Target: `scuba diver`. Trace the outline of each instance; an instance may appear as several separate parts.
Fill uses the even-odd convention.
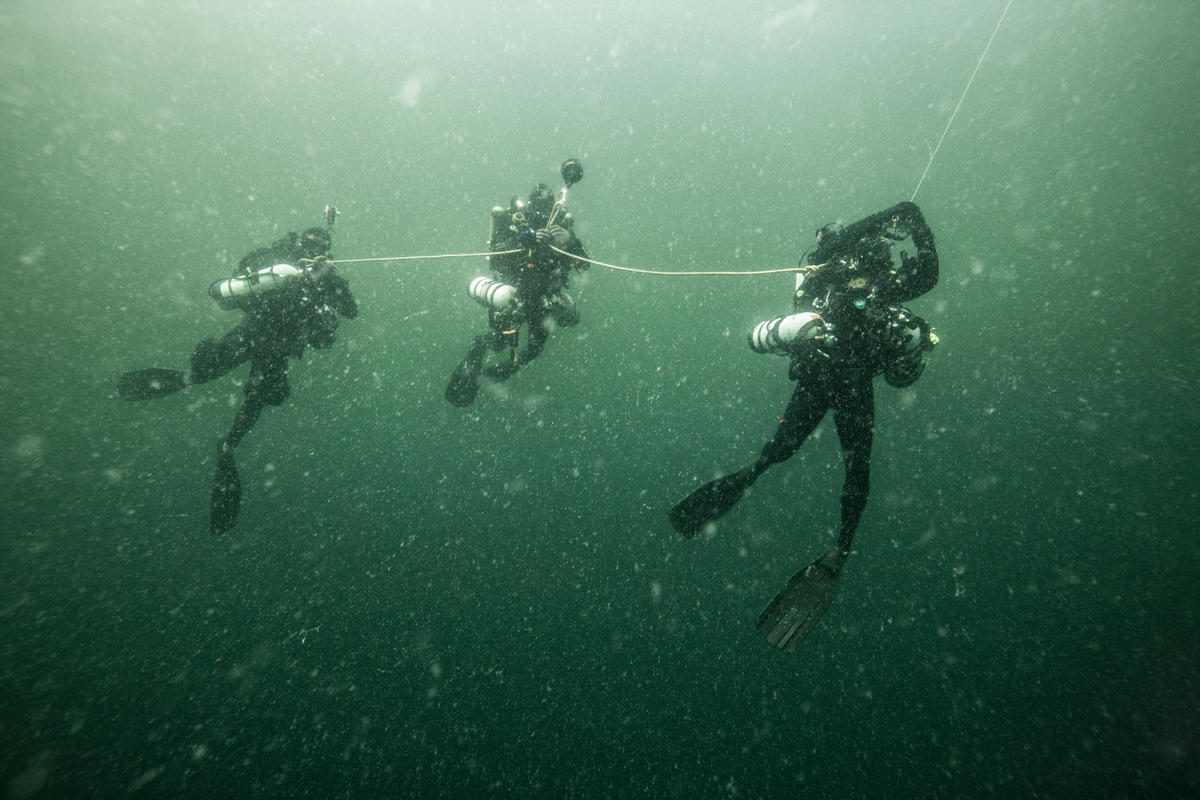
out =
[[[327,348],[333,344],[339,316],[351,319],[357,315],[357,306],[346,279],[337,274],[327,258],[332,244],[330,227],[338,212],[331,206],[326,208],[326,228],[312,227],[300,234],[290,233],[267,247],[250,252],[240,261],[232,279],[214,282],[208,291],[223,309],[240,309],[246,314],[238,325],[219,339],[208,338],[198,344],[191,356],[189,372],[154,367],[125,373],[118,381],[118,393],[127,400],[138,401],[168,396],[190,386],[219,378],[249,360],[252,368],[244,386],[244,400],[236,413],[230,432],[219,441],[217,467],[211,494],[210,530],[217,535],[233,527],[240,507],[241,485],[232,452],[257,421],[265,405],[280,406],[289,395],[288,358],[300,358],[306,347]]]
[[[938,342],[926,321],[899,305],[928,292],[938,281],[939,269],[932,232],[916,204],[906,201],[843,228],[829,224],[817,232],[817,248],[800,260],[807,267],[797,274],[793,314],[760,323],[750,335],[750,348],[756,352],[784,355],[790,359],[789,378],[798,382],[774,435],[754,463],[699,487],[669,511],[670,523],[683,535],[690,538],[729,511],[767,469],[793,456],[829,410],[833,411],[846,473],[841,495],[841,522],[837,546],[794,576],[760,615],[756,627],[769,642],[783,651],[794,650],[828,607],[868,498],[870,461],[874,421],[873,379],[881,373],[890,385],[901,388],[914,384],[924,369],[922,354]],[[916,257],[901,249],[897,265],[891,251],[907,240],[917,249]]]
[[[576,158],[563,163],[560,171],[565,184],[557,199],[545,183],[536,184],[526,201],[515,196],[507,209],[497,206],[491,211],[491,232],[488,245],[490,263],[498,278],[477,277],[469,284],[468,294],[488,310],[489,331],[474,338],[463,361],[457,366],[445,390],[446,401],[463,408],[472,405],[482,385],[502,383],[541,353],[553,328],[575,326],[579,321],[579,310],[567,291],[572,268],[585,271],[587,254],[574,232],[574,217],[565,210],[566,191],[582,178],[582,167]],[[500,363],[483,368],[487,351],[508,351]],[[520,348],[520,328],[527,325],[528,338],[524,348]]]

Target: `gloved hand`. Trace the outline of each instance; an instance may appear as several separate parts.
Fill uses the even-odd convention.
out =
[[[933,243],[932,233],[922,213],[917,205],[911,202],[902,202],[883,212],[891,217],[892,224],[909,234],[916,245],[922,249],[931,247]]]
[[[896,308],[888,324],[887,337],[899,357],[913,357],[926,348],[929,337],[929,327],[927,322],[904,308]]]
[[[318,283],[318,292],[324,303],[343,317],[351,320],[357,316],[357,303],[350,291],[348,281],[340,275],[335,273],[333,265],[328,265],[325,272],[321,276]]]
[[[535,238],[539,244],[549,244],[560,249],[564,248],[570,243],[570,234],[566,229],[559,225],[555,224],[548,227],[537,230],[535,234]]]
[[[912,385],[921,375],[925,366],[922,358],[923,344],[925,335],[922,323],[905,315],[893,323],[891,341],[894,348],[893,355],[884,368],[884,378],[889,385],[898,388],[905,388]]]
[[[920,350],[922,346],[923,333],[919,325],[910,321],[905,321],[904,326],[896,328],[893,335],[893,344],[902,355],[911,356]]]

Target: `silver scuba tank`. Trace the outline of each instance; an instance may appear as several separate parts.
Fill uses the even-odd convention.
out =
[[[472,298],[485,307],[496,309],[503,309],[513,302],[517,295],[517,289],[512,286],[490,278],[481,276],[473,279],[468,288],[468,293]]]
[[[824,329],[824,322],[819,315],[809,312],[802,312],[776,318],[759,323],[749,335],[749,347],[756,352],[783,355],[787,355],[798,342],[816,338]]]
[[[279,287],[287,280],[298,278],[304,271],[290,264],[277,264],[251,274],[213,282],[207,291],[223,310],[232,310],[244,307],[253,297]]]

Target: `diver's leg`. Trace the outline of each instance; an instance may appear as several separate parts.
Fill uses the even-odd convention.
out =
[[[264,406],[262,399],[256,394],[246,396],[236,413],[230,432],[221,442],[223,450],[233,450],[256,423]]]
[[[232,428],[228,435],[219,441],[216,467],[210,495],[210,532],[220,535],[234,526],[240,509],[241,493],[240,478],[234,458],[234,448],[250,430],[258,419],[264,404],[261,396],[256,391],[248,391],[235,416]]]
[[[265,405],[282,405],[289,393],[287,374],[287,356],[274,354],[254,361],[245,389],[245,397],[235,416],[231,430],[218,444],[217,466],[212,487],[210,505],[210,530],[215,534],[223,533],[233,527],[240,509],[241,485],[233,454],[234,449],[257,422]]]
[[[203,383],[223,376],[250,358],[251,350],[250,338],[243,325],[239,325],[219,339],[209,338],[199,343],[194,350],[190,360],[190,373],[187,380],[189,384]]]
[[[473,339],[464,358],[456,367],[449,380],[444,393],[445,399],[453,405],[460,407],[471,406],[480,388],[479,378],[483,368],[483,360],[489,348],[495,349],[495,335],[490,333],[477,336]]]
[[[253,361],[251,372],[245,387],[245,397],[235,416],[232,428],[222,443],[230,450],[235,448],[256,423],[265,405],[279,406],[285,401],[290,392],[287,376],[287,356],[273,355]]]
[[[280,406],[285,402],[290,393],[290,388],[288,380],[288,359],[286,355],[275,353],[260,358],[256,369],[251,372],[252,385],[248,389],[248,394],[251,389],[260,397],[265,405]]]
[[[866,505],[869,494],[870,464],[874,427],[873,385],[869,378],[844,388],[839,394],[834,416],[842,451],[846,474],[841,495],[841,527],[839,537],[839,547],[844,552],[849,552],[851,541]]]
[[[548,333],[544,328],[541,319],[535,319],[528,322],[528,342],[524,348],[519,348],[519,328],[498,329],[496,335],[496,349],[507,349],[509,357],[497,364],[484,369],[482,373],[484,382],[494,384],[503,382],[513,376],[524,364],[537,356],[544,346]]]
[[[488,367],[482,371],[482,382],[490,384],[500,383],[511,377],[518,371],[520,364],[518,360],[513,358],[507,358],[499,364]]]
[[[249,354],[249,347],[240,325],[219,339],[209,338],[197,345],[190,359],[190,372],[161,368],[152,368],[130,371],[120,376],[117,387],[119,395],[127,400],[136,401],[159,398],[175,394],[191,384],[202,383],[224,375],[246,360]]]
[[[520,356],[520,364],[526,364],[536,358],[543,350],[548,340],[550,332],[551,316],[547,314],[538,319],[530,320],[528,341]]]
[[[771,466],[791,457],[815,428],[828,409],[821,392],[823,383],[810,385],[798,384],[777,429],[774,438],[765,445],[759,458],[751,465],[713,480],[695,490],[668,511],[668,517],[673,527],[685,536],[693,536],[728,512],[743,496],[746,490]]]
[[[806,382],[798,382],[772,439],[764,446],[758,459],[749,469],[753,470],[755,478],[771,466],[789,459],[795,454],[815,429],[830,407],[823,379],[814,374],[813,379]]]

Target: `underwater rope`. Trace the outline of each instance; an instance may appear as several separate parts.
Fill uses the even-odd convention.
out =
[[[673,276],[746,276],[791,273],[800,272],[810,267],[797,267],[744,271],[661,271],[619,266],[598,261],[563,251],[551,245],[551,249],[560,254],[590,264],[620,271],[642,274]]]
[[[641,274],[672,276],[750,276],[801,272],[808,267],[796,267],[746,271],[662,271],[619,266],[586,258],[551,246],[551,249],[560,254],[582,262],[615,270]],[[451,258],[481,257],[512,254],[522,252],[519,248],[504,251],[469,253],[461,253],[426,255],[327,260],[325,263],[334,264],[427,260]]]
[[[794,273],[803,271],[812,267],[796,267],[743,271],[663,271],[619,266],[583,257],[551,246],[555,252],[585,263],[619,271],[640,274],[667,276],[749,276]],[[910,198],[910,202],[914,200],[930,170],[949,131],[1013,1],[1008,1],[950,117]],[[428,260],[452,258],[484,257],[517,253],[519,248],[507,251],[421,255],[329,260],[325,263],[336,264]]]
[[[917,193],[929,171],[938,152],[975,78],[1007,12],[1013,0],[1008,1],[986,45],[948,122],[940,138],[931,155],[928,163],[910,198],[910,202],[914,201]]]
[[[336,264],[399,261],[428,260],[450,258],[478,257],[510,254],[520,252],[520,250],[515,249],[506,251],[470,253],[460,253],[425,255],[384,257],[328,260],[325,263]]]

